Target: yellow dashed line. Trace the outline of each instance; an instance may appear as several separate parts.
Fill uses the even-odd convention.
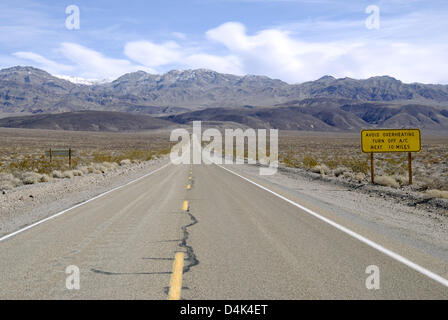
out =
[[[186,199],[183,203],[183,209],[182,207],[183,211],[187,211],[188,210],[189,204],[187,200]]]
[[[173,270],[170,281],[170,287],[169,291],[168,300],[179,300],[181,295],[182,282],[183,266],[184,257],[184,253],[180,252],[177,252],[175,256],[174,262],[173,265]]]
[[[186,187],[187,190],[190,190],[191,189],[191,185],[189,183]]]

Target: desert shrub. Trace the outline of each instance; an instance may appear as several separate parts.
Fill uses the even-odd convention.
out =
[[[45,174],[42,174],[40,178],[39,182],[49,182],[50,180],[50,179],[49,175]]]
[[[393,177],[384,175],[382,176],[375,177],[375,183],[379,185],[391,187],[395,188],[399,188],[399,184]]]
[[[67,178],[69,179],[73,178],[74,175],[72,170],[67,170],[66,172],[65,170],[62,174],[63,178]]]
[[[150,151],[146,150],[131,150],[127,152],[122,155],[127,157],[126,158],[133,160],[142,160],[147,161],[152,159],[154,155],[154,153]]]
[[[99,170],[98,170],[96,165],[94,164],[92,164],[87,167],[88,173],[96,174],[100,174],[103,172]]]
[[[116,161],[116,157],[114,156],[110,153],[101,152],[97,152],[93,154],[93,161],[97,163],[107,162],[111,162]]]
[[[330,173],[330,169],[324,164],[323,164],[319,167],[321,167],[321,169],[320,173],[324,175],[328,175]]]
[[[0,190],[9,190],[14,188],[16,186],[10,181],[9,181],[3,180],[5,181],[0,181]]]
[[[367,161],[354,158],[351,158],[343,160],[343,165],[349,168],[354,172],[361,172],[365,174],[369,171],[369,165]]]
[[[302,163],[305,168],[310,169],[318,165],[319,164],[316,158],[312,156],[308,155],[303,158]]]
[[[81,167],[77,167],[77,170],[81,171],[83,175],[86,174],[90,173],[89,172],[89,170],[87,166],[79,166]]]
[[[334,169],[333,174],[337,177],[338,177],[348,171],[349,169],[345,167],[336,167],[338,168]]]
[[[73,176],[83,176],[83,172],[80,170],[75,170],[77,169],[73,170],[72,169]]]
[[[104,167],[107,169],[112,170],[114,170],[118,168],[118,164],[115,162],[103,162],[102,165]]]
[[[41,175],[37,173],[33,172],[27,172],[22,175],[22,180],[23,184],[27,185],[32,184],[36,184],[40,181],[41,177]]]
[[[323,175],[327,175],[329,172],[329,168],[325,165],[317,165],[313,167],[309,170],[315,173],[318,173]]]
[[[396,181],[400,183],[400,185],[403,185],[408,184],[409,180],[407,179],[409,178],[403,175],[396,175],[394,176],[393,176]]]
[[[58,178],[59,179],[64,178],[64,177],[61,171],[57,170],[55,170],[51,172],[51,176],[54,178]]]
[[[108,171],[107,167],[106,167],[102,164],[95,164],[93,165],[94,169],[95,170],[99,171],[101,173],[106,173]]]
[[[320,166],[318,165],[315,166],[310,169],[311,172],[316,173],[320,173]]]
[[[127,160],[128,159],[132,161],[134,160],[145,161],[151,160],[157,155],[161,155],[169,153],[171,150],[168,148],[164,148],[162,149],[153,150],[141,149],[135,149],[122,151],[118,153],[104,152],[97,152],[93,154],[93,161],[97,163],[102,163],[106,162],[111,163],[119,163],[123,160]]]
[[[9,162],[5,167],[8,172],[14,172],[18,173],[25,172],[29,172],[33,171],[42,174],[51,174],[52,171],[57,170],[61,171],[68,168],[68,161],[66,157],[54,157],[51,163],[49,160],[49,158],[42,155],[22,155],[17,157],[14,161]],[[77,165],[78,161],[77,159],[72,159],[72,165],[75,166]]]
[[[366,175],[365,174],[361,172],[358,172],[353,175],[353,179],[359,182],[361,182],[365,179]]]
[[[333,170],[334,169],[338,167],[341,162],[340,159],[325,159],[327,160],[323,161],[325,165],[329,168]]]
[[[0,174],[0,190],[9,190],[22,184],[22,181],[11,174],[9,173],[4,173]]]
[[[433,198],[441,198],[448,199],[448,191],[439,190],[435,189],[430,189],[432,190],[427,190],[425,193],[426,196]]]
[[[291,155],[287,155],[283,157],[281,161],[288,167],[292,167],[294,168],[299,167],[299,161]]]

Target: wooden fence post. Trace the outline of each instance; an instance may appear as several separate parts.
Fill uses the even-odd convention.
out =
[[[69,169],[71,169],[72,163],[72,150],[73,149],[69,148]]]

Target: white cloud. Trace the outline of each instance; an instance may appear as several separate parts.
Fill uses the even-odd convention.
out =
[[[156,67],[177,62],[181,60],[181,52],[180,47],[177,43],[172,41],[164,43],[159,45],[149,41],[135,41],[133,42],[128,42],[125,46],[124,52],[129,58],[142,64],[151,67]]]
[[[136,65],[125,59],[117,59],[106,57],[98,52],[80,45],[79,44],[64,42],[61,45],[58,51],[67,59],[76,65],[80,76],[86,78],[116,78],[126,73],[135,71],[140,69],[144,69],[149,72],[153,71],[152,69],[146,68]]]
[[[241,64],[239,60],[236,56],[232,55],[221,56],[205,53],[198,48],[187,46],[182,46],[177,43],[172,41],[158,44],[148,41],[135,41],[126,43],[124,52],[130,59],[148,67],[155,68],[162,68],[168,66],[173,66],[190,69],[203,68],[211,69],[219,72],[228,73],[241,74]]]
[[[116,59],[107,57],[96,51],[75,43],[64,42],[54,51],[63,59],[68,60],[71,64],[64,64],[56,62],[33,52],[19,52],[13,53],[13,57],[33,62],[36,66],[45,70],[55,75],[68,75],[75,76],[87,79],[114,79],[126,73],[141,70],[149,72],[154,72],[154,70],[144,66],[135,64],[125,59]]]
[[[418,81],[447,83],[448,79],[448,46],[444,44],[436,44],[423,47],[418,44],[397,42],[383,39],[372,41],[353,41],[346,40],[331,42],[319,42],[301,41],[292,37],[287,31],[276,29],[269,29],[263,30],[253,35],[248,35],[243,24],[235,22],[228,22],[206,32],[207,38],[226,47],[229,54],[236,56],[241,62],[245,72],[250,73],[264,74],[291,82],[301,82],[318,78],[323,75],[330,74],[339,77],[351,76],[357,78],[364,78],[379,75],[390,75],[406,82]]]
[[[222,73],[227,73],[239,75],[243,74],[242,68],[240,60],[236,56],[232,55],[226,56],[219,56],[207,54],[193,54],[185,58],[185,61],[189,68],[195,69],[198,68],[204,68],[213,70]]]
[[[170,41],[159,43],[146,40],[127,42],[124,47],[125,60],[108,57],[99,52],[75,43],[63,42],[56,51],[60,59],[54,61],[32,52],[15,52],[14,57],[31,61],[54,74],[68,74],[85,78],[115,78],[125,73],[141,70],[153,73],[165,72],[173,68],[191,69],[205,68],[224,73],[243,74],[261,74],[293,83],[314,80],[326,74],[342,77],[366,78],[379,75],[389,75],[406,82],[448,83],[448,43],[441,41],[427,42],[423,45],[407,38],[400,41],[395,37],[381,37],[369,38],[350,35],[335,41],[324,40],[314,41],[300,37],[300,32],[293,33],[284,28],[268,28],[250,35],[243,24],[236,22],[228,22],[207,31],[202,42],[190,42],[179,38],[178,42]]]
[[[12,54],[14,56],[21,59],[31,61],[35,63],[41,68],[51,73],[68,72],[72,72],[75,68],[72,66],[61,64],[48,59],[38,54],[31,52],[16,52]]]

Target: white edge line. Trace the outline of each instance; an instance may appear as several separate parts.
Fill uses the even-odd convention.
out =
[[[413,269],[418,272],[447,287],[448,287],[448,280],[415,263],[400,255],[380,245],[345,227],[327,218],[322,216],[315,212],[263,186],[218,164],[216,165],[233,174],[282,199],[306,212],[311,215],[329,224],[343,232],[373,248],[398,261]]]
[[[16,235],[34,227],[45,222],[64,214],[69,211],[79,207],[90,202],[106,195],[112,192],[122,188],[138,181],[166,167],[172,163],[167,163],[161,167],[142,176],[136,179],[114,188],[107,191],[87,200],[81,202],[71,207],[34,223],[16,231],[6,235],[0,238],[0,242],[1,242]]]

